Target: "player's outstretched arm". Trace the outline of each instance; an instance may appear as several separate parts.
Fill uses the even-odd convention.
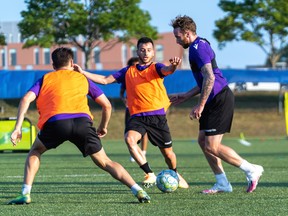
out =
[[[172,94],[168,95],[171,103],[174,105],[177,105],[182,103],[199,94],[200,92],[200,88],[197,86],[193,88],[187,92],[183,93],[176,94]]]
[[[79,72],[85,76],[89,79],[96,83],[105,85],[108,84],[115,82],[116,82],[116,79],[111,75],[105,76],[97,74],[91,73],[87,71],[84,71],[79,65],[75,64],[72,66],[74,66],[74,70],[78,72]]]
[[[181,60],[182,62],[181,58],[177,57],[174,57],[169,60],[170,64],[169,66],[165,66],[161,68],[161,72],[164,76],[174,73],[178,66],[179,64],[180,66]]]
[[[30,91],[28,91],[21,100],[18,109],[17,118],[13,132],[11,134],[10,138],[13,145],[14,146],[16,146],[18,142],[20,142],[22,138],[22,125],[24,120],[25,114],[26,114],[31,102],[35,100],[36,98],[36,96],[34,92]]]

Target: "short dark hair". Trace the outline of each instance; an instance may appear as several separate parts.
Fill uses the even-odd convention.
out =
[[[154,44],[152,39],[148,37],[143,37],[139,39],[137,43],[137,49],[138,49],[140,44],[145,43],[143,44],[150,43],[153,45],[154,48]]]
[[[69,48],[65,47],[62,47],[55,49],[52,53],[51,57],[53,62],[53,67],[56,69],[66,66],[69,64],[70,60],[73,60],[74,54],[73,56],[73,51]]]
[[[127,61],[127,65],[130,66],[134,65],[135,63],[139,62],[139,58],[137,57],[132,57]]]
[[[186,31],[188,30],[194,33],[196,33],[197,28],[196,24],[192,18],[186,15],[182,16],[178,15],[175,19],[171,20],[170,26],[171,25],[174,29],[176,28],[180,28],[181,31]]]

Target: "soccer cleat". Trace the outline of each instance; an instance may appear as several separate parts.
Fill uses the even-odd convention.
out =
[[[253,165],[255,168],[256,169],[252,172],[248,174],[247,175],[246,177],[248,182],[248,186],[246,192],[250,193],[253,192],[256,188],[258,184],[259,180],[261,176],[264,171],[263,167],[259,165]]]
[[[145,178],[143,182],[142,181],[142,185],[146,188],[149,188],[155,185],[156,185],[156,177],[154,173],[149,173],[145,175]]]
[[[178,187],[181,188],[185,189],[189,188],[189,186],[185,179],[178,173],[177,174],[179,178],[179,182]]]
[[[147,193],[143,190],[139,190],[135,196],[136,196],[140,203],[150,203],[151,198],[149,197]]]
[[[8,205],[18,204],[20,205],[27,204],[31,203],[31,199],[30,194],[24,194],[26,195],[21,195],[17,197],[13,200],[12,199],[9,203],[8,201]]]
[[[232,192],[233,190],[233,189],[230,183],[228,185],[224,186],[217,183],[215,183],[213,187],[209,189],[204,190],[203,189],[202,194],[213,194],[225,192]]]

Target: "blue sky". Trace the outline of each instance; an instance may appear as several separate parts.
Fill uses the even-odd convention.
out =
[[[171,32],[172,30],[171,26],[169,26],[170,21],[178,15],[187,15],[193,18],[197,25],[197,34],[209,40],[216,54],[216,59],[220,68],[224,68],[228,67],[238,69],[242,69],[249,65],[262,65],[265,61],[266,56],[262,50],[255,44],[244,42],[236,42],[228,43],[224,49],[220,50],[218,48],[217,42],[213,37],[213,31],[215,28],[214,24],[216,20],[221,18],[224,16],[224,12],[218,7],[218,1],[214,0],[200,0],[202,1],[190,0],[142,0],[140,8],[149,12],[152,18],[151,25],[156,26],[159,32]],[[0,22],[7,21],[17,21],[21,20],[20,11],[27,9],[24,0],[9,0],[2,4],[0,10]]]

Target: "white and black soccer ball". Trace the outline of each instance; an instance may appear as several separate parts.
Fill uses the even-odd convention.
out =
[[[165,193],[169,193],[173,192],[178,188],[179,184],[179,178],[176,172],[172,170],[168,169],[166,170],[162,170],[157,176],[156,180],[156,184],[159,190],[160,190]]]

